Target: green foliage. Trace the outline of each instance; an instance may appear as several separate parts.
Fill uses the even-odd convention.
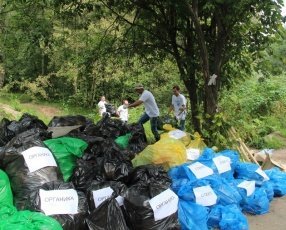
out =
[[[284,75],[280,76],[277,76],[261,80],[260,76],[258,74],[256,78],[251,78],[237,85],[230,90],[224,91],[223,95],[221,99],[220,107],[224,114],[228,123],[236,128],[241,137],[251,145],[258,148],[267,147],[265,141],[262,137],[265,136],[274,131],[286,130],[285,123],[286,101],[286,80]]]

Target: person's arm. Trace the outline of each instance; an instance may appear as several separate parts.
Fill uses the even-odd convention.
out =
[[[137,107],[138,106],[142,104],[144,102],[140,100],[138,100],[133,103],[128,105],[127,108]]]
[[[174,109],[174,108],[173,104],[171,105],[170,105],[168,113],[169,115]]]

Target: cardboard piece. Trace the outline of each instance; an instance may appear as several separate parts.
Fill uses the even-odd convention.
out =
[[[52,138],[55,138],[63,136],[67,134],[71,131],[80,127],[81,127],[81,125],[77,125],[75,126],[71,126],[55,127],[49,127],[48,130],[52,132]]]
[[[266,155],[259,154],[258,158],[263,159],[264,159],[262,165],[262,169],[264,170],[269,169],[274,167],[278,167],[279,168],[283,171],[286,171],[286,150],[280,150],[276,151],[273,151],[272,154],[266,153],[264,154]]]

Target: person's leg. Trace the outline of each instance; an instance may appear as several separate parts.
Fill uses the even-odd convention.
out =
[[[156,141],[160,140],[160,136],[158,132],[157,127],[158,117],[152,117],[151,119],[150,117],[151,130],[156,140]]]
[[[143,125],[144,124],[150,119],[149,116],[145,113],[143,113],[140,118],[139,117],[138,123]]]
[[[185,131],[185,120],[180,120],[179,124],[179,128],[181,131]]]

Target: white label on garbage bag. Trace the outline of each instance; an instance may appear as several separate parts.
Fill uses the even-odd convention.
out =
[[[177,130],[173,130],[169,132],[169,136],[172,138],[176,139],[180,139],[185,136],[186,136],[186,133],[180,130],[176,129]]]
[[[190,160],[196,160],[200,155],[200,150],[198,149],[193,148],[189,148],[185,151],[187,151],[187,159]]]
[[[122,206],[124,202],[124,197],[120,196],[118,196],[115,198],[119,205],[120,206]]]
[[[40,189],[39,194],[40,195],[41,209],[46,215],[68,214],[77,214],[78,212],[78,195],[76,191],[77,190],[72,189],[58,190],[53,190],[47,191]]]
[[[160,220],[164,218],[169,216],[174,213],[178,210],[178,198],[176,194],[172,191],[169,189],[168,189],[163,192],[149,200],[150,205],[153,210],[154,214],[154,217],[155,221]]]
[[[197,163],[194,163],[188,166],[189,168],[194,174],[197,178],[198,179],[200,179],[208,176],[214,174],[213,170],[210,168],[206,166],[199,162],[195,162]]]
[[[112,196],[112,195],[114,191],[111,187],[105,187],[107,188],[98,189],[100,190],[93,191],[93,197],[96,209],[102,202],[103,202]]]
[[[209,185],[205,186],[204,186],[193,188],[193,191],[195,195],[196,199],[196,203],[201,205],[204,206],[209,206],[213,205],[217,203],[217,196],[213,190]]]
[[[252,195],[255,190],[255,181],[244,181],[240,183],[240,185],[239,183],[237,187],[239,187],[245,189],[247,193],[247,197],[248,196]]]
[[[263,181],[268,181],[269,179],[269,178],[264,171],[260,168],[258,168],[255,172],[262,176],[264,179]]]
[[[28,168],[30,172],[33,172],[39,169],[50,166],[54,166],[57,167],[56,161],[55,160],[52,154],[48,148],[40,147],[34,146],[36,147],[32,147],[26,150],[21,153],[23,156]]]
[[[218,170],[219,174],[226,172],[231,170],[231,166],[230,165],[231,161],[229,157],[222,156],[218,156],[218,157],[213,158],[213,160]]]

